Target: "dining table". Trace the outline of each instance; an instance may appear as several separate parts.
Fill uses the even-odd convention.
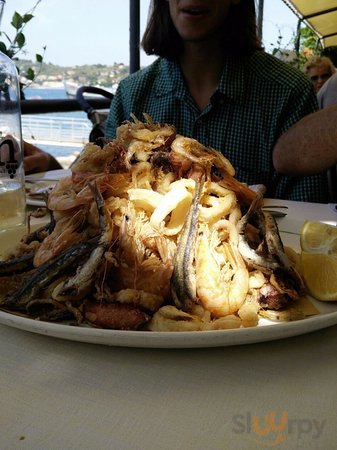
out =
[[[176,450],[181,449],[234,450],[267,448],[331,450],[336,448],[337,362],[337,302],[320,302],[325,314],[295,322],[258,327],[258,331],[250,329],[192,332],[164,332],[162,339],[159,333],[104,330],[104,336],[59,332],[60,328],[77,328],[61,324],[43,328],[28,325],[33,319],[10,321],[4,312],[0,318],[0,450],[33,449],[61,449]],[[336,205],[265,199],[266,206],[287,206],[286,215],[276,219],[283,243],[300,252],[299,236],[304,220],[313,220],[337,225]],[[0,233],[0,241],[4,245],[7,233]],[[268,332],[272,328],[281,332]]]

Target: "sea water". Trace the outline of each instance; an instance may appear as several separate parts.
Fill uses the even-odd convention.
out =
[[[37,139],[36,146],[49,153],[57,159],[64,168],[68,168],[69,164],[74,160],[81,150],[82,148],[77,145],[72,146],[68,145],[62,145],[40,144]],[[64,88],[25,88],[24,92],[26,100],[35,99],[65,99],[69,98]],[[92,125],[84,111],[74,111],[72,112],[50,113],[38,114],[34,114],[34,117],[40,118],[56,117],[60,119],[78,118],[87,120],[91,130]],[[87,137],[89,140],[89,135]]]

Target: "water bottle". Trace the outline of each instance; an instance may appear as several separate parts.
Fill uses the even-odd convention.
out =
[[[24,179],[22,134],[21,121],[20,92],[18,73],[15,65],[11,59],[0,51],[0,231],[13,227],[23,225],[26,219],[25,183]],[[4,5],[6,0],[0,0],[0,25]]]

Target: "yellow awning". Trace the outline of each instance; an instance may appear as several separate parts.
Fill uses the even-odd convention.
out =
[[[298,16],[299,18],[304,20],[317,34],[321,41],[323,47],[337,46],[337,0],[283,0]]]

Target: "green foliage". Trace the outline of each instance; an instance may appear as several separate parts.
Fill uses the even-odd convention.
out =
[[[322,50],[322,46],[319,40],[317,35],[312,31],[312,29],[306,26],[307,27],[301,27],[300,32],[299,38],[300,50],[309,49],[316,53],[320,53]]]
[[[1,31],[0,35],[5,37],[6,41],[0,40],[0,51],[5,54],[15,62],[18,72],[20,75],[20,86],[21,90],[29,85],[36,79],[42,68],[43,58],[46,48],[44,45],[43,50],[43,55],[37,53],[35,57],[37,65],[33,67],[27,67],[24,72],[20,72],[19,55],[25,54],[26,40],[24,33],[25,26],[34,18],[33,14],[37,6],[43,0],[37,0],[36,4],[27,12],[22,15],[15,11],[12,17],[11,24],[14,29],[15,36],[11,37],[6,33]],[[22,82],[23,77],[30,82]]]
[[[283,43],[283,38],[280,32],[280,30],[277,42],[273,49],[272,54],[301,70],[302,70],[305,63],[308,59],[315,55],[320,55],[324,51],[317,35],[313,32],[311,28],[306,26],[301,26],[298,34],[294,33],[290,41],[285,46]]]
[[[298,66],[300,70],[302,70],[306,62],[310,58],[315,55],[321,55],[323,48],[318,36],[314,33],[310,27],[305,26],[300,28],[299,34],[295,42],[295,46],[297,42]]]

